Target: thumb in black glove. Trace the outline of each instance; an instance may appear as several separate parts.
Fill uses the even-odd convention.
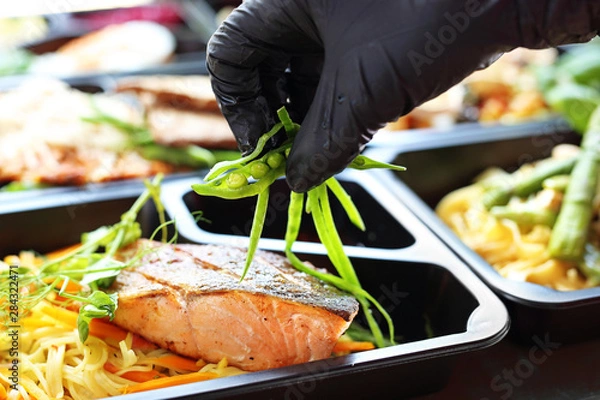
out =
[[[591,0],[271,0],[247,0],[227,18],[208,43],[207,64],[214,90],[243,153],[252,151],[259,137],[275,123],[276,110],[285,104],[294,120],[303,124],[288,158],[287,179],[293,191],[304,192],[344,169],[384,124],[407,113],[416,106],[438,95],[502,53],[517,47],[541,48],[589,40],[596,35],[600,25],[600,1]]]

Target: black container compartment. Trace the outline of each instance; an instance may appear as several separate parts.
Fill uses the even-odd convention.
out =
[[[386,309],[396,323],[396,336],[398,343],[406,343],[465,332],[470,315],[478,306],[477,300],[454,275],[440,265],[424,262],[408,262],[390,259],[374,259],[357,257],[350,259],[362,284]],[[302,254],[301,259],[326,268],[333,272],[335,271],[329,260],[324,255]],[[385,328],[385,322],[378,313],[374,311],[378,322]],[[366,322],[360,313],[357,317],[361,324],[366,327]]]
[[[389,347],[287,367],[141,393],[116,397],[120,399],[206,398],[237,399],[301,398],[306,399],[337,398],[341,396],[354,399],[374,397],[396,399],[437,391],[445,385],[457,358],[492,345],[501,340],[508,330],[508,315],[503,305],[475,275],[401,203],[380,184],[363,172],[359,175],[345,174],[340,179],[365,210],[379,206],[388,215],[387,220],[379,220],[378,224],[391,226],[390,235],[399,225],[401,236],[411,238],[403,248],[385,248],[345,246],[364,288],[370,292],[392,316],[395,322],[398,344]],[[142,189],[135,185],[123,183],[90,188],[81,188],[76,192],[52,192],[40,197],[23,197],[20,202],[0,203],[0,256],[24,249],[32,249],[43,252],[73,244],[83,232],[117,222],[121,213],[129,208]],[[176,221],[180,242],[193,242],[196,237],[183,235],[187,228],[199,229],[182,197],[199,178],[179,178],[164,182],[162,195],[168,216]],[[293,249],[299,257],[322,267],[332,269],[321,244],[308,242],[297,242]],[[154,207],[147,205],[137,218],[147,238],[159,224]],[[209,234],[205,242],[231,244],[241,244],[231,235]],[[282,249],[282,240],[265,238],[260,243],[259,247],[277,251]],[[219,211],[224,214],[232,211],[223,203]]]
[[[397,336],[402,339],[396,346],[267,371],[263,371],[239,377],[221,379],[190,386],[189,392],[182,386],[146,394],[152,399],[165,397],[180,398],[193,398],[192,392],[204,398],[251,399],[299,398],[315,399],[348,397],[354,399],[371,399],[375,396],[386,399],[396,399],[438,391],[446,384],[454,362],[459,355],[453,354],[458,348],[453,343],[452,335],[467,336],[469,328],[474,330],[469,319],[479,305],[477,300],[458,279],[447,270],[439,265],[388,260],[376,260],[364,258],[352,258],[353,263],[364,287],[387,308],[396,324]],[[331,268],[328,260],[324,255],[298,254],[301,259],[309,260],[319,266]],[[435,342],[447,342],[449,348],[432,352],[427,348]],[[238,389],[228,387],[237,380],[252,379],[252,383]],[[127,396],[127,399],[143,399],[140,394]],[[383,280],[371,273],[374,269],[381,273]],[[412,348],[411,352],[402,354],[402,348]],[[426,359],[428,353],[433,359]]]
[[[368,193],[359,184],[349,181],[341,181],[344,188],[352,198],[365,221],[366,231],[362,231],[351,223],[338,200],[331,194],[330,199],[334,219],[343,243],[350,246],[373,247],[391,249],[408,247],[414,243],[414,239],[406,229],[397,221]],[[222,199],[217,197],[201,196],[192,191],[190,187],[184,184],[184,188],[188,190],[183,196],[183,201],[189,212],[202,211],[202,217],[197,224],[200,230],[205,231],[207,235],[231,235],[247,237],[250,233],[256,202],[256,197],[233,200]],[[275,182],[270,189],[269,204],[262,238],[281,239],[285,234],[290,191],[285,181],[282,179]],[[310,215],[304,215],[298,241],[319,242],[318,237]],[[182,231],[183,235],[188,236],[187,231]]]
[[[434,208],[443,196],[454,190],[470,184],[476,176],[488,167],[500,167],[508,171],[513,171],[523,164],[549,156],[553,147],[561,143],[579,144],[580,136],[570,130],[564,123],[550,121],[544,124],[489,128],[464,132],[457,132],[398,142],[395,147],[373,149],[370,155],[374,158],[398,163],[408,168],[407,172],[397,173],[383,171],[375,173],[377,178],[387,183],[390,189],[427,225],[443,240],[501,297],[508,309],[511,317],[511,336],[520,342],[530,342],[534,336],[550,335],[552,339],[562,343],[575,342],[600,336],[600,320],[589,317],[600,312],[600,287],[576,291],[562,292],[531,283],[514,281],[502,277],[484,260],[462,242],[435,214]]]
[[[13,201],[0,202],[0,259],[9,254],[15,254],[22,250],[33,250],[42,254],[80,242],[82,233],[91,231],[101,226],[114,224],[120,220],[121,215],[131,207],[140,193],[144,190],[142,182],[122,182],[118,185],[91,185],[85,188],[79,188],[75,191],[65,190],[44,189],[45,193],[38,196],[27,196],[19,197],[19,193],[5,193],[14,197]],[[144,237],[149,237],[159,224],[158,215],[152,201],[150,199],[138,215]]]

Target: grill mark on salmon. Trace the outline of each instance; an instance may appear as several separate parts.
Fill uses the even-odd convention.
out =
[[[281,255],[258,250],[245,280],[240,280],[247,254],[245,249],[212,245],[169,245],[141,240],[121,253],[127,259],[144,247],[150,249],[137,265],[121,272],[110,289],[119,293],[119,305],[115,317],[115,323],[179,354],[215,363],[226,357],[231,365],[250,371],[280,367],[329,357],[336,342],[352,321],[358,310],[358,303],[354,298],[315,278],[298,271]]]

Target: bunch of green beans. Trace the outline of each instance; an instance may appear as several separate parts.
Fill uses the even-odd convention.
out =
[[[366,319],[378,347],[385,346],[386,341],[371,311],[371,304],[381,313],[388,325],[390,342],[394,344],[394,328],[392,319],[387,312],[361,285],[350,260],[343,250],[343,245],[335,225],[329,201],[329,190],[338,199],[353,224],[364,231],[365,225],[359,212],[349,195],[338,181],[333,177],[322,184],[310,190],[306,194],[291,192],[285,240],[285,253],[292,265],[299,270],[322,280],[355,296],[361,305]],[[257,196],[257,203],[251,229],[247,259],[241,279],[244,278],[250,266],[261,236],[267,212],[270,185],[286,174],[286,159],[300,126],[292,122],[284,107],[277,111],[281,121],[259,139],[256,149],[250,154],[235,160],[217,163],[208,173],[204,179],[204,183],[192,185],[193,190],[200,195],[213,196],[228,199],[236,199]],[[303,263],[292,251],[292,247],[298,236],[304,209],[311,215],[320,240],[327,250],[328,256],[340,276],[319,271]],[[403,171],[404,167],[389,164],[372,160],[360,154],[348,167],[363,170],[374,168],[386,168]],[[283,128],[289,138],[280,146],[261,155],[268,140]]]

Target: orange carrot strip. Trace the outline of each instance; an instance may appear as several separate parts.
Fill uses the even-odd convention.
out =
[[[120,376],[126,379],[139,383],[167,376],[154,370],[149,371],[129,371],[122,374]],[[109,362],[104,363],[104,369],[111,373],[115,374],[120,371],[118,367]]]
[[[66,293],[78,293],[83,287],[82,285],[75,281],[71,280],[69,280],[65,289]],[[42,280],[47,284],[50,284],[54,282],[55,278],[51,277],[48,277]],[[56,286],[57,289],[61,289],[63,285],[64,281],[60,280]]]
[[[53,260],[59,258],[76,250],[81,247],[81,243],[79,243],[59,249],[46,254],[46,256],[49,260]]]
[[[196,372],[183,375],[179,375],[151,380],[149,381],[125,387],[122,391],[124,394],[133,393],[169,387],[184,384],[203,381],[213,379],[218,377],[218,374],[210,372]]]
[[[145,360],[156,365],[164,367],[169,368],[180,370],[191,371],[197,371],[205,365],[197,364],[194,360],[183,357],[176,355],[166,355],[161,357],[155,358],[149,358]]]
[[[109,322],[103,320],[95,319],[90,322],[90,335],[103,339],[112,339],[118,342],[127,338],[127,331]],[[132,347],[133,349],[148,350],[152,350],[157,348],[157,346],[136,334],[133,334]]]
[[[365,342],[347,341],[340,341],[336,343],[332,352],[336,353],[349,352],[369,350],[376,348],[372,342],[363,341]]]
[[[89,328],[89,334],[104,340],[109,338],[118,342],[125,339],[127,336],[127,331],[118,327],[112,323],[97,319],[93,319],[90,323]],[[56,319],[61,321],[73,327],[77,326],[78,313],[56,306],[45,305],[44,312]],[[157,348],[157,346],[139,336],[134,334],[132,344],[132,348],[143,350],[151,350]]]

